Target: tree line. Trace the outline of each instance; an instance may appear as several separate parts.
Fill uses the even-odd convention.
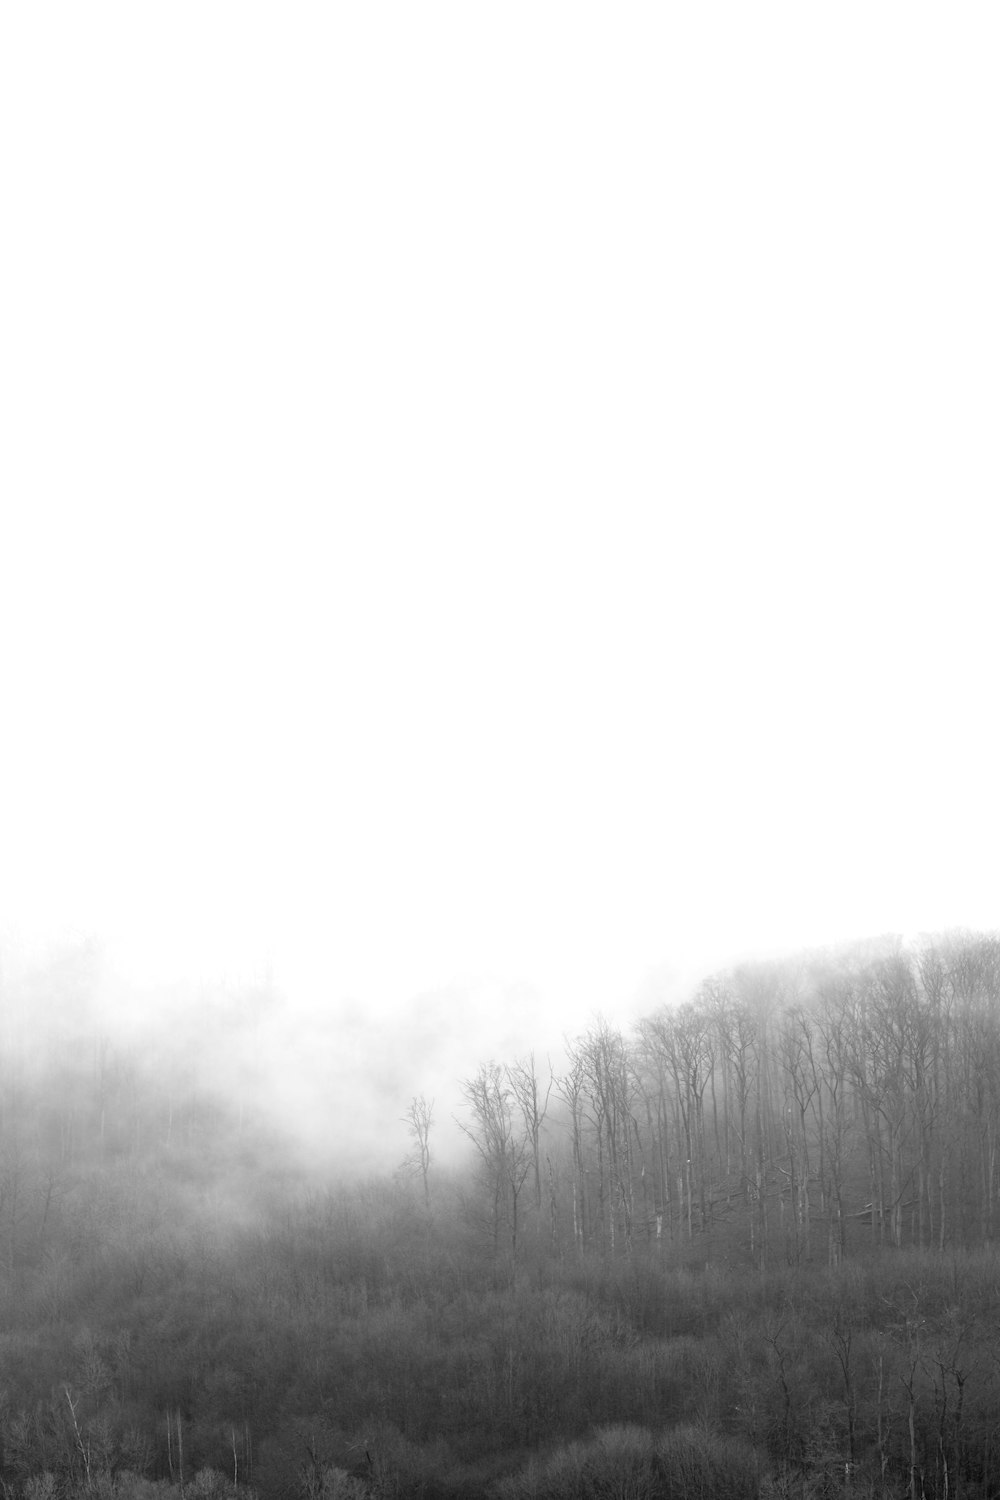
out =
[[[744,965],[709,977],[688,1002],[652,1013],[629,1036],[601,1020],[569,1044],[564,1068],[540,1067],[534,1054],[509,1064],[485,1063],[464,1085],[464,1128],[475,1148],[486,1228],[495,1252],[515,1261],[530,1219],[535,1240],[574,1256],[628,1254],[637,1241],[724,1247],[761,1269],[778,1260],[840,1263],[853,1247],[970,1247],[995,1240],[1000,1169],[1000,939],[992,935],[954,934],[910,948],[892,937],[831,954]]]

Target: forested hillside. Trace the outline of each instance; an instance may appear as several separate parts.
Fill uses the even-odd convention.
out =
[[[9,1497],[198,1495],[495,1497],[844,1495],[1000,1496],[1000,1284],[997,1135],[1000,1118],[1000,938],[955,933],[908,949],[895,939],[713,974],[684,1005],[652,1012],[629,1034],[597,1021],[550,1061],[537,1053],[485,1061],[462,1085],[465,1165],[443,1167],[435,1146],[447,1123],[430,1097],[402,1093],[387,1121],[400,1167],[382,1176],[353,1170],[350,1140],[338,1140],[321,1172],[260,1103],[245,1063],[269,996],[258,990],[208,997],[194,1019],[171,1010],[108,1024],[96,955],[78,948],[4,976],[0,1066],[0,1478]]]

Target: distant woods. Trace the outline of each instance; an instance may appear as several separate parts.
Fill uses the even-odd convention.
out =
[[[803,1261],[833,1266],[862,1248],[970,1248],[997,1240],[1000,1223],[1000,937],[958,932],[909,948],[889,937],[832,953],[743,966],[707,977],[685,1003],[651,1012],[628,1034],[600,1020],[568,1042],[557,1060],[535,1053],[485,1062],[462,1082],[457,1121],[470,1146],[467,1223],[498,1262],[544,1251],[558,1259],[627,1256],[639,1243],[728,1257],[759,1268]],[[265,1140],[274,1159],[295,1154],[294,1140],[278,1135],[272,1103],[273,1059],[260,1059],[262,1031],[280,1031],[280,999],[266,986],[213,993],[193,1007],[166,995],[159,1013],[132,1014],[124,1005],[113,1027],[101,1016],[99,955],[86,945],[0,979],[0,1259],[10,1266],[51,1238],[66,1174],[103,1166],[171,1160],[220,1191],[218,1164]],[[432,1209],[442,1123],[434,1100],[420,1094],[383,1116],[384,1147],[398,1139],[396,1159]],[[328,1150],[350,1171],[359,1154],[341,1115]],[[322,1041],[336,1050],[337,1034],[329,1021]],[[372,1084],[373,1098],[385,1098],[385,1080]]]
[[[758,1267],[809,1260],[836,1266],[853,1248],[914,1246],[938,1249],[992,1243],[1000,1228],[1000,938],[956,933],[908,951],[897,939],[879,940],[831,955],[808,955],[784,962],[750,964],[707,978],[687,1003],[649,1015],[629,1037],[601,1021],[568,1045],[566,1067],[539,1071],[534,1061],[484,1065],[463,1087],[466,1109],[463,1126],[476,1148],[484,1209],[494,1247],[514,1253],[526,1230],[561,1254],[580,1257],[628,1254],[637,1242],[721,1252]],[[543,1158],[549,1202],[542,1209]]]

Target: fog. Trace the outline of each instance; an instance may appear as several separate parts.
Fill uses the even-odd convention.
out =
[[[0,557],[0,944],[9,994],[61,948],[93,943],[92,998],[109,1030],[156,1051],[166,1013],[184,1068],[226,1057],[212,1087],[253,1094],[317,1163],[392,1166],[407,1150],[403,1111],[422,1092],[450,1119],[464,1078],[485,1058],[552,1053],[601,1014],[624,1027],[731,961],[872,935],[997,925],[995,496],[998,221],[992,179],[994,18],[848,6],[815,17],[783,7],[618,14],[548,8],[274,11],[178,5],[156,18],[114,6],[7,14],[0,26],[8,236]],[[212,1017],[257,996],[260,1012],[225,1052]]]

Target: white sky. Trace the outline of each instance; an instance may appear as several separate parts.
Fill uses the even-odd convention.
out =
[[[96,930],[133,974],[250,970],[270,959],[280,985],[305,1004],[339,996],[387,1007],[454,979],[530,980],[546,1013],[583,1028],[592,1009],[629,1006],[651,968],[713,966],[742,950],[998,920],[997,510],[1000,317],[1000,14],[993,5],[270,4],[21,4],[0,15],[3,437],[0,470],[0,927],[9,932]]]

